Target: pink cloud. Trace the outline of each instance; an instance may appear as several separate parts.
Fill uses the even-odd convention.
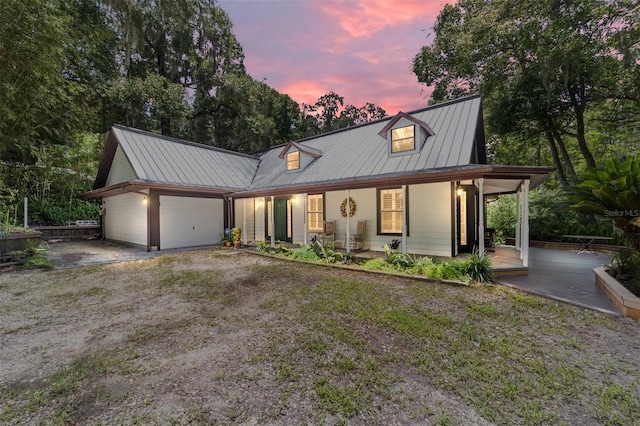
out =
[[[299,103],[311,104],[315,104],[320,97],[330,91],[320,83],[316,81],[298,80],[286,82],[277,89],[282,93],[288,94],[292,99]]]
[[[387,27],[399,26],[429,16],[436,16],[440,10],[447,1],[385,0],[357,0],[355,1],[330,1],[312,2],[314,6],[325,14],[337,20],[342,28],[352,36],[357,38],[369,36]]]

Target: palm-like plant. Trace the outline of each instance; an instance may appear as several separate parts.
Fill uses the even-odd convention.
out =
[[[633,250],[640,251],[640,156],[634,155],[621,160],[617,159],[611,159],[606,161],[603,167],[586,169],[581,176],[581,182],[573,188],[570,198],[574,203],[572,207],[580,211],[604,216],[612,219],[617,227],[622,230],[624,238]]]

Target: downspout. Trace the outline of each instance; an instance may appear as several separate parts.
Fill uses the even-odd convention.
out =
[[[485,234],[484,215],[484,178],[480,177],[478,182],[479,186],[478,205],[479,212],[478,213],[478,239],[479,237],[478,246],[479,254],[481,258],[484,257],[485,252],[484,239]]]
[[[402,208],[403,213],[402,236],[402,247],[401,249],[403,254],[407,254],[407,220],[408,215],[407,208],[407,186],[402,184],[402,200],[403,204]]]

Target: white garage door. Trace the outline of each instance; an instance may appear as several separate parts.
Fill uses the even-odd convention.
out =
[[[209,199],[186,197],[160,196],[160,249],[188,247],[216,244],[220,239],[220,235],[223,231],[224,223],[224,214],[223,199]]]

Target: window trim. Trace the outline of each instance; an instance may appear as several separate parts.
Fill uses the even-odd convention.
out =
[[[300,151],[298,150],[293,150],[295,151],[291,151],[286,154],[286,171],[293,171],[300,170],[301,166],[301,160]],[[297,157],[295,160],[291,159],[294,155]],[[297,167],[292,167],[293,164],[297,165]]]
[[[415,124],[411,124],[405,126],[393,128],[389,130],[389,151],[390,155],[402,155],[414,153],[418,150],[417,137],[416,126]],[[396,142],[394,139],[394,131],[408,128],[413,128],[413,137],[412,135],[413,142],[413,146],[411,149],[399,150],[394,150],[394,142]],[[411,139],[407,137],[408,138],[398,139],[397,141],[403,141]]]
[[[324,232],[324,225],[326,218],[326,211],[325,206],[326,198],[325,193],[315,193],[313,194],[307,194],[307,198],[306,202],[307,204],[306,209],[307,219],[306,217],[307,227],[307,232],[314,233],[320,233]],[[321,211],[317,211],[311,212],[309,208],[309,196],[321,196]],[[319,229],[310,229],[310,222],[309,218],[310,214],[317,214],[321,213],[322,217],[321,224]]]
[[[388,190],[402,190],[402,186],[393,186],[391,187],[384,187],[376,188],[376,203],[377,225],[377,235],[384,236],[402,236],[402,230],[398,233],[394,233],[382,232],[382,218],[381,191]],[[405,224],[406,222],[407,238],[410,234],[410,228],[409,215],[408,213],[410,209],[409,206],[409,186],[407,186],[404,195],[407,198],[404,202],[404,206],[406,207],[406,211],[403,211],[402,217]]]

